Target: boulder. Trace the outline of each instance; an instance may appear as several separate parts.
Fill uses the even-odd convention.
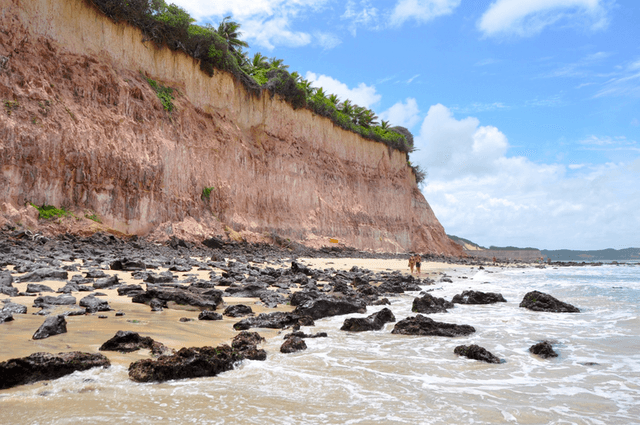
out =
[[[145,270],[146,266],[143,262],[139,261],[132,260],[125,258],[115,261],[110,264],[110,269],[113,270],[132,271],[136,271]]]
[[[85,271],[85,277],[88,279],[96,279],[109,277],[103,270],[90,268],[86,273]]]
[[[308,301],[302,305],[298,305],[293,312],[301,316],[308,316],[315,320],[326,317],[355,313],[366,313],[366,304],[362,299],[352,298],[333,297],[323,296],[325,297],[318,298]]]
[[[4,323],[6,322],[13,321],[14,320],[13,315],[11,312],[2,310],[4,311],[0,311],[0,323]]]
[[[247,330],[251,328],[262,328],[283,329],[288,327],[301,326],[311,326],[315,324],[312,318],[308,316],[302,316],[296,313],[274,312],[272,313],[262,313],[257,316],[246,318],[234,324],[234,329],[239,330]]]
[[[48,337],[60,334],[67,332],[65,316],[64,315],[48,316],[44,322],[34,334],[32,338],[35,340],[48,338]]]
[[[93,288],[98,289],[111,289],[121,284],[117,275],[113,275],[105,278],[101,278],[97,280],[93,283]]]
[[[382,329],[385,323],[396,321],[395,317],[389,308],[383,308],[382,310],[365,318],[349,318],[345,320],[341,330],[355,332],[378,330]]]
[[[27,314],[27,307],[23,305],[15,303],[13,303],[9,301],[5,301],[4,305],[2,309],[2,312],[7,312],[13,314]]]
[[[428,314],[439,313],[443,313],[447,312],[447,309],[455,307],[453,303],[447,301],[443,298],[438,298],[433,296],[429,294],[425,294],[424,296],[420,297],[414,299],[412,307],[412,311],[416,313],[423,313]]]
[[[470,290],[466,290],[459,294],[455,295],[452,300],[452,303],[457,304],[491,304],[499,302],[507,302],[504,298],[500,293],[486,293],[479,291]]]
[[[111,362],[102,354],[83,353],[76,351],[72,352],[54,354],[48,353],[34,353],[27,357],[11,359],[4,362],[0,362],[0,389],[5,389],[38,381],[45,380],[56,379],[72,373],[76,371],[81,371],[97,367],[109,367]]]
[[[49,306],[72,305],[76,305],[76,298],[67,294],[63,294],[56,297],[52,296],[42,296],[35,298],[33,306],[45,308]]]
[[[552,296],[538,291],[533,291],[526,294],[519,306],[534,311],[561,313],[579,313],[580,311],[578,308],[570,304],[560,301]]]
[[[220,249],[224,248],[225,244],[221,239],[215,237],[211,237],[202,241],[202,244],[212,249]]]
[[[550,342],[546,341],[541,342],[536,344],[530,347],[529,350],[531,353],[539,356],[546,359],[554,357],[558,357],[558,354],[554,351]]]
[[[150,337],[141,337],[138,333],[131,331],[117,331],[116,335],[101,345],[98,351],[115,351],[123,353],[127,353],[139,350],[140,349],[147,349],[151,350],[152,355],[157,356],[161,355],[174,354],[174,351],[163,344],[154,340]]]
[[[169,356],[162,356],[155,360],[145,359],[134,362],[129,366],[129,377],[133,380],[139,382],[163,382],[169,380],[214,376],[220,373],[233,369],[235,363],[242,359],[242,355],[227,345],[221,345],[217,347],[200,347],[182,348],[176,354]]]
[[[325,332],[321,332],[313,334],[305,334],[304,332],[300,331],[295,331],[293,332],[285,335],[283,339],[288,339],[293,337],[304,338],[313,338],[328,337],[328,334]]]
[[[68,272],[62,269],[46,268],[41,268],[17,278],[17,282],[40,282],[44,280],[68,280]]]
[[[449,337],[466,336],[475,332],[475,328],[469,325],[461,325],[439,322],[437,322],[425,316],[419,314],[414,317],[409,317],[398,322],[394,327],[392,334],[414,335],[427,336],[442,336]]]
[[[4,271],[0,271],[0,288],[3,287],[12,287],[13,279],[13,278],[10,272],[6,270],[2,270]]]
[[[94,313],[104,311],[111,311],[111,308],[106,300],[97,299],[93,294],[88,296],[81,299],[79,305],[86,308],[86,313]]]
[[[254,314],[251,307],[241,304],[234,305],[228,306],[224,311],[222,315],[232,317],[241,317]]]
[[[504,361],[500,359],[484,348],[475,344],[473,344],[468,346],[464,345],[457,346],[454,350],[454,353],[457,355],[466,357],[470,359],[496,364],[503,363]]]
[[[169,283],[173,281],[175,277],[172,273],[168,272],[154,273],[148,273],[146,277],[144,278],[144,282],[152,284]]]
[[[188,305],[210,310],[214,310],[223,303],[222,295],[222,291],[215,289],[202,289],[195,287],[190,287],[186,288],[182,287],[177,288],[148,285],[147,291],[132,298],[132,302],[137,303],[149,303],[154,297],[164,302],[172,301],[178,304],[184,305]]]
[[[294,336],[289,338],[282,344],[280,348],[280,352],[285,353],[291,353],[307,349],[307,346],[303,339]]]
[[[30,284],[27,284],[26,292],[29,293],[51,292],[55,291],[50,287],[46,285],[40,284],[34,284],[28,283]]]
[[[198,320],[222,320],[223,316],[219,313],[213,312],[215,311],[203,310],[198,316]]]
[[[267,352],[263,349],[258,349],[257,345],[266,340],[256,332],[242,331],[233,338],[231,347],[242,354],[244,358],[251,360],[257,360],[264,361],[267,357]]]
[[[139,285],[133,284],[129,284],[127,285],[123,285],[117,288],[118,295],[121,296],[133,296],[144,292],[143,288]]]
[[[6,295],[10,297],[14,297],[18,296],[19,292],[17,288],[10,286],[0,286],[0,294]]]
[[[163,308],[166,307],[166,302],[163,301],[156,298],[154,298],[149,301],[149,306],[151,307],[151,311],[154,312],[159,312],[163,311]]]

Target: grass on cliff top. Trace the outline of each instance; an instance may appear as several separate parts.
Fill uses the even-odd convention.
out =
[[[63,207],[61,208],[56,208],[55,206],[47,205],[38,206],[32,203],[30,204],[39,211],[39,219],[47,220],[56,217],[60,218],[63,217],[69,217],[74,215],[70,212]]]

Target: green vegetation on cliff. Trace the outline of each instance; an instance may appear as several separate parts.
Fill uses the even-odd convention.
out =
[[[226,17],[215,27],[209,24],[202,26],[194,24],[195,20],[182,8],[174,4],[168,4],[163,0],[86,0],[94,5],[108,17],[116,22],[126,22],[140,29],[146,40],[150,40],[158,46],[167,46],[173,50],[180,50],[200,61],[200,69],[211,77],[216,69],[231,73],[245,88],[249,93],[259,96],[265,89],[272,96],[278,94],[295,109],[306,108],[321,116],[327,117],[336,125],[346,130],[359,134],[363,137],[383,143],[392,148],[408,154],[414,150],[412,135],[405,127],[390,127],[387,121],[378,122],[375,112],[357,105],[346,99],[341,101],[336,95],[325,93],[322,88],[311,87],[311,83],[295,72],[289,72],[282,59],[268,58],[257,52],[251,59],[245,49],[249,45],[241,39],[240,25]],[[172,111],[172,93],[163,91],[161,87],[155,88],[166,110]],[[413,166],[409,163],[419,184],[427,174],[417,166]]]

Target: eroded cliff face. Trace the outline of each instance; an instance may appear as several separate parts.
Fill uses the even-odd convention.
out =
[[[431,252],[460,256],[461,248],[450,241],[418,188],[403,154],[343,130],[307,110],[295,110],[276,97],[249,95],[230,75],[217,71],[212,79],[200,71],[197,62],[184,54],[143,42],[139,30],[125,25],[116,25],[83,0],[0,0],[0,98],[3,102],[0,114],[0,201],[19,207],[30,201],[96,213],[106,225],[123,232],[167,237],[178,229],[190,228],[194,238],[233,230],[255,235],[277,235],[315,246],[329,245],[329,237],[358,249]],[[142,74],[175,89],[175,111],[168,114]],[[205,187],[213,187],[209,200],[200,198]]]

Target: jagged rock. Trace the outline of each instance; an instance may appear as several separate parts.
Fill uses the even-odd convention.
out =
[[[4,389],[44,380],[56,379],[72,373],[76,371],[81,371],[97,367],[109,367],[111,362],[102,354],[83,353],[76,351],[75,352],[59,353],[57,355],[48,353],[34,353],[27,357],[11,359],[0,363],[0,389]]]
[[[169,283],[173,281],[175,277],[172,273],[168,272],[154,273],[148,273],[146,277],[144,278],[144,282],[152,284]]]
[[[325,332],[321,332],[313,334],[305,334],[304,332],[300,331],[295,331],[293,332],[285,335],[283,339],[288,339],[293,337],[304,338],[313,338],[328,337],[328,334]]]
[[[183,317],[178,320],[181,322],[189,322],[194,321],[194,319],[185,317]]]
[[[419,314],[414,317],[409,317],[398,322],[394,327],[391,333],[394,334],[432,336],[442,336],[449,337],[466,336],[475,332],[475,328],[469,325],[461,325],[439,322],[437,322],[425,316]]]
[[[503,361],[484,348],[475,344],[467,346],[463,345],[458,346],[453,350],[456,355],[467,357],[467,358],[482,361],[489,363],[498,364],[503,362]]]
[[[68,272],[66,270],[49,268],[41,268],[17,278],[17,282],[39,282],[45,280],[67,280],[68,276]]]
[[[23,305],[15,303],[13,303],[9,301],[5,301],[4,305],[2,309],[2,312],[7,312],[13,314],[27,314],[27,307]]]
[[[293,312],[301,316],[309,316],[315,320],[326,317],[355,313],[366,313],[366,304],[362,299],[329,297],[322,297],[308,301],[302,305],[298,305]]]
[[[499,302],[507,302],[504,298],[501,293],[486,293],[479,291],[470,290],[466,290],[459,294],[455,295],[452,300],[452,303],[457,304],[491,304]]]
[[[371,306],[390,305],[391,304],[388,298],[381,298],[381,299],[371,302]]]
[[[546,341],[541,342],[536,344],[530,347],[529,350],[532,353],[546,359],[553,357],[558,357],[558,354],[554,351],[550,342]]]
[[[88,296],[81,299],[79,303],[80,307],[85,307],[87,313],[93,313],[105,311],[110,311],[112,310],[106,300],[97,299],[93,294]]]
[[[125,353],[136,351],[140,349],[149,349],[154,356],[174,354],[174,350],[167,347],[163,344],[154,340],[150,337],[141,337],[138,333],[131,331],[117,331],[116,335],[101,345],[98,351],[115,351]]]
[[[10,286],[0,286],[0,294],[6,295],[10,297],[14,297],[18,296],[19,292],[17,288]]]
[[[435,313],[443,313],[447,312],[447,309],[455,307],[454,304],[442,298],[433,297],[433,296],[429,294],[425,294],[424,296],[420,297],[414,299],[412,307],[412,311],[418,313],[432,314]]]
[[[300,265],[298,262],[294,261],[291,264],[291,270],[293,274],[297,274],[300,273],[304,274],[308,276],[312,276],[314,274],[313,273],[308,267]]]
[[[35,298],[33,307],[40,307],[45,308],[49,306],[70,305],[76,305],[76,298],[69,295],[64,294],[56,297],[52,296],[42,296]]]
[[[5,270],[1,271],[0,272],[0,288],[5,287],[12,287],[13,279],[13,277],[9,271]]]
[[[109,277],[103,278],[97,280],[93,283],[93,287],[96,289],[111,289],[121,284],[117,275],[114,275]]]
[[[86,309],[82,307],[74,306],[67,308],[63,309],[58,306],[52,306],[48,305],[43,307],[40,311],[32,314],[41,316],[58,315],[62,315],[66,317],[69,316],[80,316],[86,314]]]
[[[35,340],[48,338],[48,337],[60,334],[67,332],[65,316],[63,315],[57,315],[55,316],[51,316],[46,318],[44,322],[34,334],[32,338]]]
[[[261,301],[265,304],[266,307],[270,308],[274,308],[278,305],[286,303],[286,298],[270,290],[266,290],[261,293],[259,297]]]
[[[138,382],[161,382],[169,380],[214,376],[220,373],[233,369],[235,363],[242,359],[242,354],[235,352],[229,345],[223,345],[216,347],[202,347],[182,348],[173,356],[162,356],[156,360],[145,359],[134,362],[129,367],[129,377]]]
[[[257,345],[266,340],[256,332],[242,331],[232,339],[232,347],[241,353],[243,357],[252,360],[257,360],[264,361],[267,357],[267,352],[263,349],[258,349]]]
[[[202,244],[212,249],[220,249],[224,248],[225,244],[222,240],[215,237],[211,237],[202,241]]]
[[[151,307],[151,311],[154,312],[158,312],[163,311],[163,308],[166,307],[166,302],[162,302],[164,301],[154,298],[149,301],[149,306]]]
[[[228,306],[224,311],[222,315],[232,317],[241,317],[253,314],[251,307],[244,305],[240,304],[238,305],[234,305]]]
[[[357,332],[374,330],[378,330],[382,329],[385,323],[396,321],[395,317],[389,308],[385,308],[365,318],[349,318],[345,320],[340,330],[346,331]]]
[[[4,323],[6,322],[13,321],[14,320],[13,315],[11,312],[2,310],[4,311],[0,311],[0,323]]]
[[[144,270],[148,267],[142,262],[123,258],[124,259],[114,261],[110,265],[110,269],[112,270],[133,271],[137,271]]]
[[[172,301],[182,305],[190,305],[210,310],[214,310],[223,303],[222,295],[222,291],[215,289],[202,289],[195,287],[190,287],[186,288],[182,287],[178,288],[155,286],[149,285],[147,291],[132,298],[132,302],[137,303],[149,303],[154,297],[165,302]]]
[[[223,320],[223,316],[219,313],[213,312],[215,311],[204,310],[199,314],[198,319],[199,320]]]
[[[304,340],[298,337],[290,337],[282,344],[280,348],[280,352],[285,353],[291,353],[307,349],[307,346]]]
[[[34,284],[28,283],[30,284],[27,284],[26,292],[29,293],[51,292],[55,291],[50,287],[46,285],[40,284]]]
[[[109,277],[103,270],[97,269],[90,269],[85,272],[85,274],[86,278],[91,279],[96,279]]]
[[[314,322],[312,318],[308,316],[302,316],[295,313],[274,312],[272,313],[262,313],[255,317],[248,317],[233,325],[235,330],[247,330],[251,328],[263,328],[282,329],[294,326],[313,326]]]
[[[124,285],[117,288],[118,295],[121,296],[131,296],[145,292],[144,291],[144,290],[140,285],[132,284],[127,284],[129,285]]]
[[[535,311],[562,313],[579,313],[580,311],[578,308],[570,304],[560,301],[552,296],[538,291],[533,291],[526,294],[519,306]]]

